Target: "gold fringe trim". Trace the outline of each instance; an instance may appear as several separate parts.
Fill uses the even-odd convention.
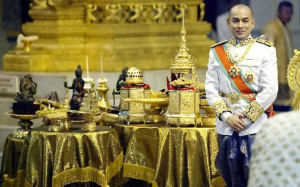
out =
[[[108,184],[109,180],[113,177],[120,171],[123,164],[123,152],[121,152],[119,156],[107,167],[106,171],[106,175],[101,171],[93,167],[78,168],[74,168],[63,172],[53,176],[52,181],[52,186],[64,186],[71,183],[78,182],[89,182],[91,181],[96,183],[104,187],[108,187],[109,185]],[[18,174],[18,179],[17,181],[19,185],[19,182],[24,181],[23,175],[23,171],[19,169]],[[32,185],[26,179],[25,182],[24,186],[27,187],[31,187]]]
[[[108,187],[109,186],[106,180],[106,178],[103,172],[104,171],[99,171],[99,170],[93,167],[87,167],[83,168],[76,168],[70,169],[53,176],[52,181],[52,186],[64,186],[71,183],[78,182],[89,182],[91,181],[96,183],[104,187]]]
[[[225,187],[226,185],[225,181],[224,180],[221,176],[217,177],[212,179],[210,187]]]
[[[126,177],[138,179],[146,181],[149,183],[152,183],[154,178],[155,170],[151,168],[145,166],[135,165],[137,164],[124,163],[123,172],[123,176]]]
[[[111,178],[115,176],[121,169],[123,164],[123,152],[121,152],[121,153],[106,169],[106,181],[109,182]]]

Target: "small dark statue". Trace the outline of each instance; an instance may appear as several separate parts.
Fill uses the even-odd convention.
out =
[[[82,70],[80,65],[79,64],[76,70],[75,69],[75,74],[76,78],[74,79],[71,87],[67,87],[66,81],[65,83],[65,87],[70,88],[68,89],[73,89],[73,92],[72,97],[70,101],[70,109],[73,110],[79,110],[80,107],[85,93],[84,86],[85,82],[82,78]]]
[[[35,112],[39,109],[39,105],[33,104],[33,103],[35,100],[34,95],[36,94],[37,88],[37,83],[33,81],[31,75],[29,74],[21,78],[20,79],[20,92],[16,94],[15,98],[14,99],[18,102],[14,103],[13,104],[13,113],[24,114],[35,114]]]
[[[35,99],[33,96],[35,93],[36,95],[37,83],[33,81],[31,75],[27,74],[29,75],[25,75],[24,78],[20,78],[20,92],[15,96],[15,100],[18,102],[25,102],[32,103],[36,100]]]
[[[126,67],[122,70],[122,74],[120,75],[116,85],[116,89],[113,89],[112,96],[113,94],[113,103],[114,101],[113,105],[115,108],[115,95],[120,95],[121,86],[122,87],[126,85],[126,76],[128,69],[128,67]]]

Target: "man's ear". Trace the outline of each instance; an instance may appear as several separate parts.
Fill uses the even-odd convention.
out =
[[[254,28],[255,26],[256,20],[254,19],[252,20],[253,26]]]

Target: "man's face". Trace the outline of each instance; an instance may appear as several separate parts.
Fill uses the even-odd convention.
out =
[[[230,30],[233,35],[236,39],[242,39],[247,38],[250,34],[255,25],[255,20],[254,20],[250,9],[245,7],[233,7],[231,10],[229,19],[228,19],[227,23]]]
[[[278,12],[278,17],[284,25],[285,25],[291,21],[293,13],[293,9],[291,7],[283,6],[282,6],[280,10]]]

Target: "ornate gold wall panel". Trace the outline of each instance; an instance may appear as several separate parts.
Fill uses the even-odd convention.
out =
[[[203,7],[202,0],[192,1],[153,1],[139,0],[129,1],[115,0],[111,1],[89,0],[58,0],[34,0],[30,12],[29,12],[34,21],[27,23],[22,26],[23,32],[27,35],[36,35],[40,38],[31,44],[31,49],[28,53],[21,49],[10,51],[3,56],[3,69],[6,71],[45,71],[43,72],[72,71],[80,63],[85,70],[85,56],[89,55],[89,68],[93,71],[100,71],[100,57],[103,57],[103,67],[104,71],[121,71],[124,66],[132,67],[136,66],[144,70],[151,69],[165,69],[170,67],[170,61],[174,56],[176,52],[180,38],[179,36],[183,14],[183,7],[185,10],[185,23],[190,51],[196,59],[195,65],[198,67],[206,67],[208,59],[208,52],[210,47],[214,42],[206,37],[211,28],[209,23],[201,21],[202,17],[198,21],[198,6]]]

